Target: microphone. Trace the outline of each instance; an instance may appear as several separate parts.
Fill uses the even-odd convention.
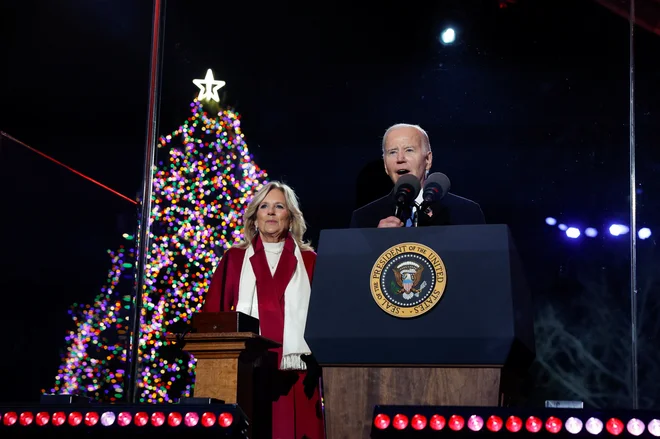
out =
[[[406,215],[418,194],[421,188],[420,180],[412,174],[405,174],[398,179],[394,189],[395,212],[394,216],[398,218],[403,222],[407,221]]]
[[[437,172],[430,175],[425,182],[423,192],[423,201],[420,207],[420,211],[423,212],[433,203],[439,201],[449,192],[450,186],[450,180],[445,174]]]

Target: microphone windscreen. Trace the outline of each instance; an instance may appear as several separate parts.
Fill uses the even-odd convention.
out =
[[[451,184],[449,178],[445,174],[438,172],[430,174],[425,182],[424,188],[430,187],[434,187],[440,190],[437,200],[441,199],[449,192]]]
[[[401,188],[405,186],[412,188],[413,195],[412,199],[416,198],[421,189],[421,184],[418,178],[412,174],[408,173],[401,176],[397,181],[394,188],[395,195],[399,190]]]

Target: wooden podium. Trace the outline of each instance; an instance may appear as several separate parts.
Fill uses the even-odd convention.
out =
[[[185,335],[183,349],[197,359],[194,392],[194,398],[211,398],[223,401],[227,404],[238,404],[250,421],[250,428],[257,418],[257,422],[270,424],[269,413],[259,409],[254,381],[257,366],[263,364],[268,350],[280,346],[280,344],[258,335],[258,320],[241,313],[231,312],[195,314],[192,319],[192,332]],[[174,335],[167,339],[174,340]],[[252,429],[249,432],[251,438]]]
[[[506,225],[474,225],[387,229],[356,229],[322,230],[320,237],[305,335],[306,340],[323,371],[323,394],[327,439],[364,438],[371,436],[374,406],[499,406],[507,395],[517,371],[525,370],[535,357],[531,305],[516,251]],[[415,277],[420,274],[418,296],[403,294],[400,270],[424,266],[424,271],[415,271]],[[440,261],[444,267],[438,272]]]
[[[498,406],[500,397],[500,368],[390,367],[370,365],[349,367],[341,366],[323,366],[323,386],[327,439],[340,439],[365,438],[369,437],[374,406],[379,405],[465,406]]]

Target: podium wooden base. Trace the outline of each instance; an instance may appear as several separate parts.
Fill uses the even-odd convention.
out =
[[[260,359],[264,359],[268,349],[279,347],[277,343],[251,332],[213,333],[203,333],[190,333],[185,336],[185,344],[183,349],[197,359],[195,383],[193,392],[195,398],[211,398],[223,401],[227,404],[238,404],[250,421],[248,430],[250,435],[253,433],[252,426],[255,420],[255,412],[264,412],[256,407],[254,383],[255,369]],[[270,422],[270,419],[258,420],[264,422]]]
[[[368,367],[325,367],[323,369],[323,393],[327,439],[344,439],[367,438],[370,434],[374,405],[439,405],[470,406],[499,406],[501,368]]]

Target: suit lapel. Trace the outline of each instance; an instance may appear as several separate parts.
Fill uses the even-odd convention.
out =
[[[282,300],[287,286],[292,277],[297,265],[297,260],[294,253],[295,249],[294,239],[288,236],[285,242],[284,247],[274,274],[272,276],[267,260],[263,244],[258,236],[254,242],[254,255],[249,258],[257,281],[257,285],[261,287],[263,294],[269,291],[280,301]]]
[[[295,244],[293,238],[289,235],[286,239],[282,253],[273,279],[277,290],[278,298],[282,300],[286,289],[295,271],[298,262],[294,252],[295,250]]]
[[[444,205],[440,202],[435,202],[437,203],[432,203],[430,207],[420,216],[418,225],[422,226],[441,225],[450,225],[450,213],[448,207]]]
[[[250,262],[256,278],[258,284],[262,282],[268,282],[269,279],[272,278],[268,264],[265,252],[264,247],[259,236],[253,241],[254,251],[254,255],[250,257]]]
[[[380,217],[376,221],[376,225],[382,219],[389,217],[394,215],[395,211],[395,204],[393,198],[393,192],[392,192],[381,199],[378,206],[378,213],[376,216]]]

